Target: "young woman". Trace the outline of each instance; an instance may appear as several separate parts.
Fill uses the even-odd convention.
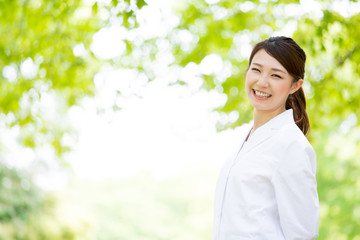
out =
[[[214,240],[306,240],[315,239],[318,235],[319,206],[315,174],[316,170],[316,154],[305,136],[309,129],[309,122],[305,108],[305,98],[302,86],[304,77],[306,54],[291,38],[281,37],[272,37],[257,44],[252,51],[249,61],[249,66],[245,82],[245,89],[249,100],[254,109],[253,116],[253,123],[240,139],[240,147],[236,156],[225,163],[219,177],[215,197]]]

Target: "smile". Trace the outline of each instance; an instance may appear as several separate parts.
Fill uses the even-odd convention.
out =
[[[268,98],[272,96],[271,94],[266,94],[268,93],[258,91],[253,89],[253,91],[256,97],[263,98]]]

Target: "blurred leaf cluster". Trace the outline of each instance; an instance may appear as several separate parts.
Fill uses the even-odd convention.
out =
[[[9,168],[1,165],[0,172],[1,193],[0,198],[0,239],[6,240],[11,239],[26,240],[45,239],[64,240],[79,239],[86,236],[87,226],[84,222],[81,227],[75,228],[71,225],[58,219],[54,210],[57,208],[55,195],[46,194],[33,183],[31,176],[24,171]]]
[[[8,1],[0,0],[0,82],[0,115],[1,129],[11,129],[19,133],[16,139],[19,144],[28,149],[51,148],[54,153],[54,157],[58,160],[72,148],[64,142],[64,136],[74,134],[75,130],[71,128],[65,115],[70,107],[75,105],[86,96],[93,96],[95,89],[93,79],[94,75],[98,72],[103,62],[96,58],[90,49],[94,34],[106,25],[107,21],[101,19],[99,10],[120,6],[117,16],[127,19],[133,18],[134,12],[129,10],[130,1],[112,1],[110,6],[96,1],[62,0],[18,0]],[[6,135],[5,131],[0,133],[0,239],[67,239],[80,239],[87,227],[75,227],[64,222],[55,214],[57,203],[56,197],[50,195],[34,184],[34,179],[30,170],[25,170],[17,167],[7,159]],[[138,1],[136,6],[142,7],[146,2]],[[34,161],[43,161],[36,158],[36,152]],[[47,164],[36,163],[43,166]]]
[[[91,9],[83,9],[79,1],[32,1],[0,1],[0,32],[3,37],[0,41],[0,64],[2,68],[0,91],[0,107],[1,117],[9,127],[17,125],[21,127],[22,141],[25,146],[34,147],[49,142],[60,155],[65,150],[60,141],[67,129],[59,124],[54,124],[55,121],[47,116],[44,105],[50,104],[51,97],[61,96],[62,103],[52,106],[55,111],[59,111],[59,116],[70,106],[74,104],[85,95],[93,93],[93,82],[92,77],[98,69],[90,52],[84,54],[85,56],[75,56],[72,49],[78,44],[83,44],[85,49],[88,49],[92,39],[92,34],[100,28],[100,23],[96,17],[92,17]]]

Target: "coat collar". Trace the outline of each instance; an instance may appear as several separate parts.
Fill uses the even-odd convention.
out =
[[[293,113],[293,109],[289,109],[276,116],[260,127],[259,128],[255,130],[251,137],[247,142],[246,144],[247,146],[245,150],[244,148],[244,151],[248,151],[250,150],[257,145],[274,135],[275,132],[282,127],[290,123],[294,123]],[[251,129],[252,128],[250,128],[246,136],[248,135]]]

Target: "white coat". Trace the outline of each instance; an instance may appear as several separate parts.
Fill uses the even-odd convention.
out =
[[[274,118],[256,130],[248,141],[245,140],[252,126],[250,126],[240,140],[241,146],[235,156],[225,163],[218,180],[215,196],[215,209],[213,235],[213,240],[306,240],[315,239],[318,235],[319,205],[315,175],[316,169],[316,155],[311,145],[301,131],[294,122],[292,109],[288,109]]]

